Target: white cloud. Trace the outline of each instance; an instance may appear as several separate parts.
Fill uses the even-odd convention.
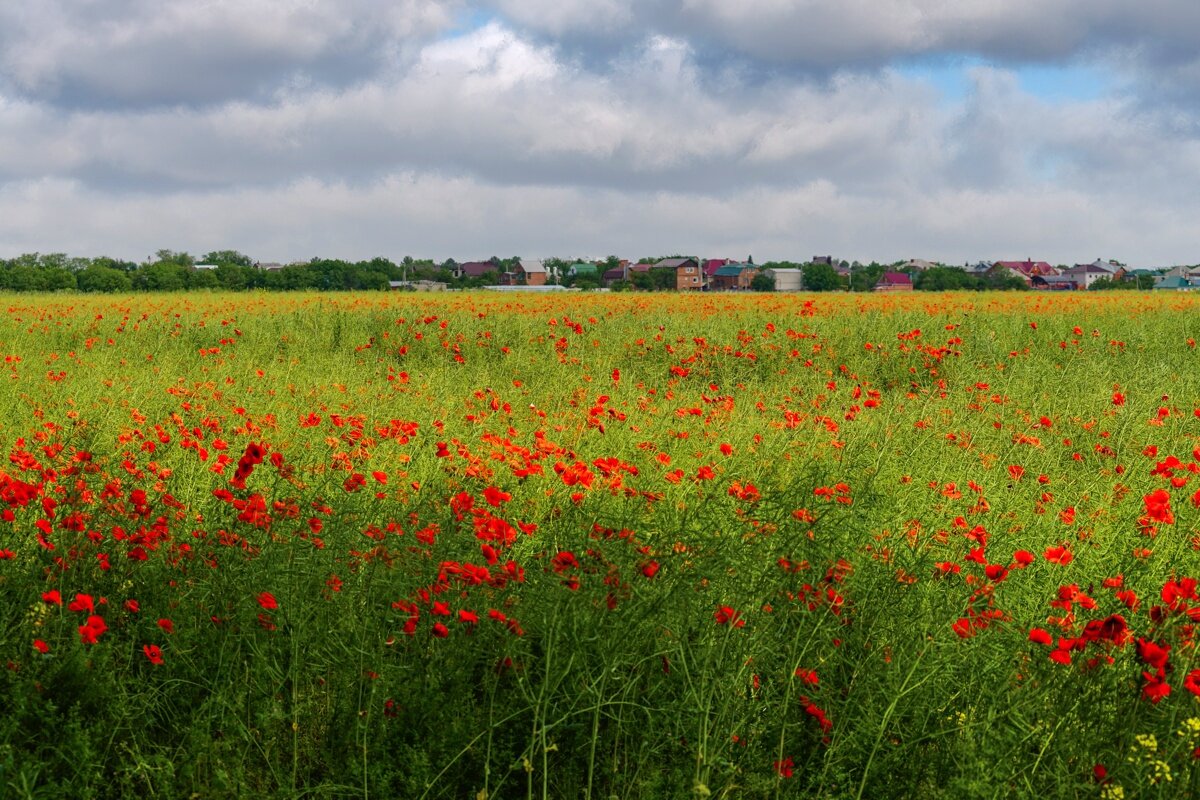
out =
[[[472,179],[408,172],[389,175],[365,186],[305,179],[285,186],[198,193],[107,195],[70,181],[43,180],[10,184],[0,189],[0,252],[61,251],[142,259],[161,247],[199,252],[232,246],[262,260],[306,259],[318,255],[352,258],[419,256],[481,258],[496,254],[534,256],[618,253],[632,257],[682,251],[711,256],[754,256],[759,261],[831,252],[849,258],[890,260],[917,256],[959,262],[985,257],[1039,257],[1066,264],[1102,256],[1165,264],[1194,245],[1188,224],[1200,208],[1196,202],[1184,207],[1152,199],[1120,201],[1120,196],[1049,187],[996,192],[972,190],[904,191],[883,195],[851,195],[822,180],[780,189],[749,188],[716,196],[685,192],[629,192],[529,185],[500,186]]]
[[[1008,55],[1098,47],[1126,11],[1112,0],[1100,0],[1085,9],[1071,0],[953,3],[918,0],[719,3],[715,0],[561,3],[552,19],[511,12],[543,33],[498,19],[450,35],[466,4],[417,0],[385,6],[324,1],[197,4],[132,0],[113,6],[76,0],[56,0],[44,5],[0,8],[0,41],[9,87],[0,92],[0,256],[31,249],[142,257],[160,247],[201,251],[233,246],[264,259],[419,254],[451,256],[696,252],[796,258],[827,251],[867,259],[917,256],[953,260],[1029,255],[1064,261],[1104,256],[1165,262],[1190,258],[1187,218],[1200,208],[1188,190],[1200,176],[1200,124],[1187,106],[1152,107],[1143,84],[1085,100],[1049,101],[1024,91],[1017,72],[1002,66],[975,67],[966,100],[947,104],[931,86],[892,67],[863,70],[859,60],[961,47],[979,53],[1004,39]],[[574,43],[544,33],[585,25],[597,13],[614,36],[639,24],[636,34],[598,62]],[[1132,74],[1152,63],[1129,49],[1139,35],[1177,44],[1193,34],[1164,31],[1147,19],[1110,62]],[[843,67],[815,80],[766,67],[782,58]],[[717,40],[758,61],[759,70],[709,56]],[[46,54],[12,66],[37,31],[44,31]],[[190,72],[155,67],[170,51]],[[1164,74],[1187,75],[1192,63],[1182,56]]]

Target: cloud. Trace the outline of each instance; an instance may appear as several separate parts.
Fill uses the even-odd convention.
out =
[[[1155,61],[1191,61],[1200,43],[1200,7],[1189,0],[1151,0],[1135,4],[1120,0],[974,0],[965,3],[942,0],[743,0],[737,3],[715,0],[558,0],[554,4],[521,0],[490,0],[491,5],[520,27],[579,44],[611,50],[623,39],[652,35],[678,36],[694,42],[698,48],[738,56],[752,63],[788,65],[825,72],[852,67],[878,67],[902,58],[971,54],[1007,62],[1063,62],[1082,56],[1103,56],[1108,49],[1125,49]]]
[[[474,175],[493,182],[607,188],[728,191],[756,184],[779,185],[824,178],[846,185],[878,184],[898,153],[925,151],[931,112],[932,93],[896,75],[847,77],[826,86],[780,83],[712,87],[696,69],[688,44],[659,36],[609,75],[594,74],[494,22],[475,32],[425,46],[407,68],[351,87],[299,88],[278,93],[270,102],[233,101],[217,107],[65,111],[20,100],[0,101],[0,126],[18,146],[0,153],[0,178],[29,179],[49,174],[119,191],[157,187],[163,190],[283,183],[304,175],[329,180],[366,181],[390,171],[415,169]]]
[[[99,108],[213,104],[236,98],[261,97],[288,83],[347,85],[376,73],[379,62],[393,56],[409,41],[420,40],[451,25],[457,4],[454,0],[401,0],[393,4],[367,0],[214,0],[198,4],[189,0],[48,0],[36,3],[12,3],[0,8],[0,75],[14,93],[67,106]]]
[[[0,255],[28,249],[141,257],[161,247],[202,251],[234,246],[266,260],[332,255],[640,255],[674,251],[795,258],[831,251],[855,258],[931,257],[959,261],[996,257],[1187,259],[1187,217],[1200,209],[1188,190],[1200,176],[1200,117],[1182,99],[1163,105],[1148,83],[1152,74],[1178,76],[1181,99],[1194,66],[1179,33],[1152,16],[1175,8],[1159,0],[1133,34],[1114,32],[1126,6],[1100,0],[1088,8],[1063,0],[947,4],[913,0],[823,2],[658,0],[490,7],[509,16],[479,19],[465,2],[414,0],[386,7],[326,0],[200,4],[58,0],[0,10],[0,45]],[[1031,94],[1022,82],[1021,59],[1087,53],[1127,78],[1121,89],[1065,99]],[[1014,63],[972,59],[965,96],[950,101],[906,66],[916,53],[1002,50]],[[171,50],[192,67],[179,74],[154,67]],[[1162,39],[1164,54],[1141,53],[1136,42]],[[16,58],[40,36],[46,55]]]
[[[422,256],[460,259],[499,256],[602,256],[612,253],[635,257],[685,251],[704,256],[799,258],[826,252],[860,260],[923,257],[961,263],[983,257],[1038,257],[1064,264],[1104,256],[1133,259],[1140,263],[1169,263],[1174,253],[1193,246],[1188,223],[1199,209],[1157,201],[1119,204],[1114,196],[1056,188],[986,192],[971,190],[910,191],[886,196],[848,195],[824,180],[776,190],[747,189],[718,196],[679,192],[590,191],[572,187],[498,186],[471,179],[416,173],[395,173],[364,187],[308,179],[269,189],[233,189],[217,192],[111,196],[70,181],[31,181],[0,187],[0,252],[61,251],[143,259],[162,247],[198,253],[231,246],[262,260],[303,260],[317,255],[348,258]],[[1012,232],[1001,239],[994,232],[1001,229]]]

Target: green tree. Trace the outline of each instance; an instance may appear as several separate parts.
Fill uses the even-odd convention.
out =
[[[192,267],[196,263],[194,257],[185,252],[177,252],[167,249],[161,249],[156,252],[156,257],[157,263],[168,263],[186,267]]]
[[[971,275],[960,269],[944,267],[936,267],[917,273],[914,277],[914,288],[918,290],[931,291],[974,290],[981,288],[982,282],[978,277]]]
[[[117,259],[105,256],[101,256],[91,260],[91,266],[100,266],[115,269],[127,273],[132,273],[138,269],[138,265],[134,262]]]
[[[132,288],[132,280],[127,272],[97,263],[91,265],[76,274],[77,287],[81,291],[92,293],[100,292],[107,293],[126,292]]]
[[[221,250],[210,252],[202,257],[202,263],[221,265],[232,265],[244,267],[254,267],[254,262],[250,257],[235,250]]]
[[[215,270],[202,269],[189,271],[187,275],[186,287],[189,289],[216,289],[221,287],[221,283]]]
[[[160,261],[145,266],[135,274],[133,281],[134,288],[153,291],[176,291],[184,289],[187,284],[188,268],[178,263],[170,261]]]
[[[879,281],[885,271],[884,267],[873,262],[871,265],[864,267],[860,266],[853,269],[851,273],[850,287],[852,291],[863,292],[873,291],[874,287]]]
[[[804,266],[802,278],[804,290],[819,292],[836,290],[843,287],[842,279],[831,265],[822,263],[814,264],[810,263]]]
[[[775,291],[776,285],[775,277],[760,272],[753,276],[750,283],[750,288],[752,291],[765,292]]]
[[[262,275],[263,271],[250,266],[246,266],[230,263],[222,263],[213,271],[221,287],[233,291],[238,291],[254,287],[256,283],[256,278]]]

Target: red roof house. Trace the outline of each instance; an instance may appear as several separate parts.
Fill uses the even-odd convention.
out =
[[[891,291],[913,291],[913,286],[911,276],[905,273],[893,272],[884,272],[874,287],[874,291],[878,292]]]

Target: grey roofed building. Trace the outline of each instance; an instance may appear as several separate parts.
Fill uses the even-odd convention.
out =
[[[527,273],[546,273],[546,269],[542,261],[538,260],[525,260],[523,259],[519,261],[522,270]]]
[[[1091,267],[1105,272],[1111,275],[1116,273],[1120,266],[1099,258],[1089,264],[1078,264],[1074,265],[1076,268],[1081,267]]]
[[[460,265],[458,272],[460,277],[480,277],[490,272],[495,272],[499,273],[500,269],[494,264],[490,262],[467,262]]]
[[[1200,284],[1194,283],[1181,276],[1165,276],[1156,280],[1153,289],[1158,290],[1191,291],[1200,290]]]
[[[667,258],[659,261],[652,265],[655,268],[677,268],[689,263],[696,264],[696,260],[689,258]]]

